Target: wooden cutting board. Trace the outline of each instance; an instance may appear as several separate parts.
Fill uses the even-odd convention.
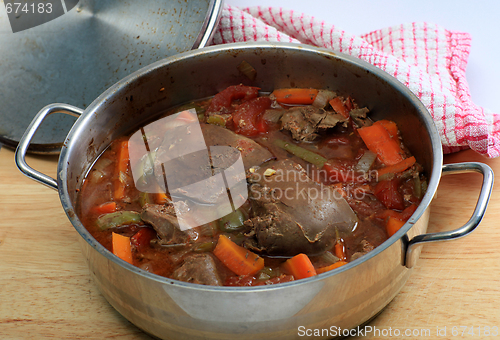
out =
[[[16,167],[13,150],[1,148],[0,156],[0,339],[151,339],[117,313],[98,292],[92,281],[80,250],[77,233],[67,219],[60,203],[58,193],[22,175]],[[484,333],[488,326],[492,335],[500,336],[500,230],[497,226],[500,220],[500,191],[494,190],[487,212],[480,226],[471,235],[455,241],[430,244],[423,247],[420,259],[409,280],[400,293],[370,325],[373,331],[362,338],[368,339],[388,339],[399,331],[401,335],[392,338],[409,339],[491,338]],[[467,221],[475,205],[481,182],[479,173],[444,176],[432,205],[429,231],[434,232],[457,228]],[[500,159],[486,159],[471,151],[465,151],[445,157],[445,163],[477,161],[487,163],[500,175]],[[27,160],[32,167],[54,178],[56,173],[57,158],[53,156],[29,156]],[[467,327],[462,337],[461,325]],[[474,336],[469,333],[474,326]]]

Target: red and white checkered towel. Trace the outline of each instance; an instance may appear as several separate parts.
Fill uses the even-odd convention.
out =
[[[449,153],[469,148],[489,157],[500,157],[500,116],[478,106],[472,102],[465,74],[471,39],[468,33],[449,31],[434,24],[425,23],[412,23],[378,30],[359,36],[355,36],[339,29],[335,26],[294,11],[268,7],[251,7],[242,9],[225,5],[219,26],[214,36],[213,44],[218,44],[247,41],[282,41],[308,44],[330,49],[360,58],[378,67],[392,75],[412,90],[420,99],[431,113],[441,136],[444,152]]]

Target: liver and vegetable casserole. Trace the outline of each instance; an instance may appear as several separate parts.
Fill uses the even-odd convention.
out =
[[[392,236],[414,212],[426,190],[426,180],[422,168],[404,146],[395,123],[389,120],[371,121],[368,108],[360,108],[352,97],[337,95],[334,91],[299,88],[274,90],[271,94],[261,93],[258,88],[234,84],[211,98],[197,101],[171,110],[157,120],[113,142],[92,166],[79,193],[78,216],[96,240],[120,258],[144,270],[177,280],[208,285],[242,286],[274,284],[314,276],[339,267],[362,256]]]

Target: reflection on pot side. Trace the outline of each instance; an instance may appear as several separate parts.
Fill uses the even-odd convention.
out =
[[[243,205],[248,198],[248,191],[245,180],[245,171],[241,154],[236,148],[225,146],[213,146],[207,148],[195,110],[191,109],[168,116],[146,126],[132,135],[129,141],[130,162],[135,185],[139,191],[148,193],[169,192],[173,202],[180,229],[184,230],[197,227],[223,217],[234,211]],[[148,135],[158,136],[158,131],[165,135],[162,144],[155,150],[149,150]],[[187,168],[197,168],[197,172],[178,171]]]

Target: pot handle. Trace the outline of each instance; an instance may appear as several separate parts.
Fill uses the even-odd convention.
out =
[[[468,235],[478,226],[482,219],[489,201],[492,190],[494,177],[492,169],[488,165],[477,162],[447,164],[442,167],[442,175],[476,172],[483,174],[483,182],[476,206],[469,221],[461,227],[450,231],[431,233],[415,236],[409,241],[407,246],[405,263],[406,267],[411,268],[415,265],[420,253],[416,251],[421,244],[428,242],[451,240]]]
[[[19,142],[15,152],[15,161],[19,170],[28,177],[53,189],[57,190],[58,188],[57,181],[53,178],[35,170],[28,165],[25,158],[30,143],[36,132],[46,117],[54,113],[64,113],[76,117],[78,117],[85,111],[81,109],[67,104],[55,103],[53,104],[49,104],[39,111],[30,124]]]

